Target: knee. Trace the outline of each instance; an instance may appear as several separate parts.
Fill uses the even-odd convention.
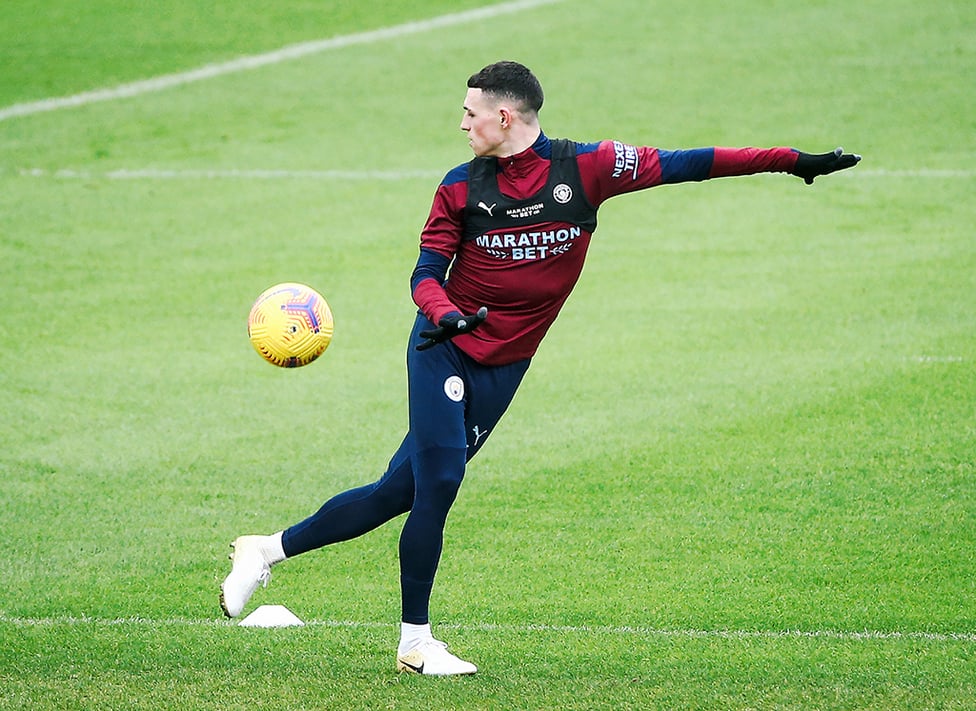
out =
[[[387,508],[402,513],[410,510],[415,494],[415,486],[413,473],[410,465],[406,464],[389,470],[386,474],[372,485],[372,495],[383,502]]]
[[[415,458],[416,500],[447,508],[453,503],[462,482],[465,470],[465,453],[464,449],[442,448],[434,448],[418,453]]]
[[[414,497],[414,487],[412,482],[399,482],[397,483],[388,483],[383,486],[379,486],[377,490],[378,494],[390,509],[396,510],[400,513],[410,510]]]

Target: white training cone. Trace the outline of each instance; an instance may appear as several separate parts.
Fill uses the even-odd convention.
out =
[[[239,626],[250,627],[261,627],[265,628],[297,626],[304,626],[304,622],[284,606],[280,605],[262,605],[239,622]]]

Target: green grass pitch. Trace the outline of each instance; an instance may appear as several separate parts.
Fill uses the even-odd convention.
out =
[[[216,3],[51,0],[0,5],[0,434],[0,709],[976,709],[976,142],[976,6],[971,2],[692,2],[561,0],[433,27],[424,21],[485,6],[483,1]],[[502,57],[533,66],[548,93],[542,123],[549,135],[684,148],[712,145],[788,145],[819,152],[841,145],[865,156],[858,168],[805,186],[795,177],[766,175],[655,189],[605,204],[586,270],[491,442],[472,464],[451,518],[432,608],[436,633],[481,668],[475,678],[439,679],[396,676],[398,521],[357,540],[284,563],[249,605],[284,604],[309,623],[301,629],[247,630],[221,619],[216,596],[232,537],[275,530],[310,514],[328,495],[377,477],[405,431],[404,352],[414,309],[407,290],[420,230],[441,175],[470,156],[459,127],[466,76]],[[246,338],[245,317],[256,294],[279,281],[307,281],[327,296],[337,318],[334,342],[319,362],[295,371],[277,370],[257,358]],[[40,111],[38,102],[122,86],[332,37],[360,37],[298,58],[127,96]],[[362,34],[412,22],[412,32]]]

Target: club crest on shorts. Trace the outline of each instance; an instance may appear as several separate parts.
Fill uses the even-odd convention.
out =
[[[460,402],[464,397],[464,381],[458,376],[454,375],[447,378],[444,383],[444,392],[449,399],[455,402]]]

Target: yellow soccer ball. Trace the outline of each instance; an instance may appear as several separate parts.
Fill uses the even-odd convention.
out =
[[[328,303],[315,289],[301,283],[283,283],[271,287],[263,292],[254,303],[249,314],[247,324],[249,338],[255,350],[268,362],[280,367],[293,368],[307,365],[319,357],[330,344],[334,329],[333,315]]]

